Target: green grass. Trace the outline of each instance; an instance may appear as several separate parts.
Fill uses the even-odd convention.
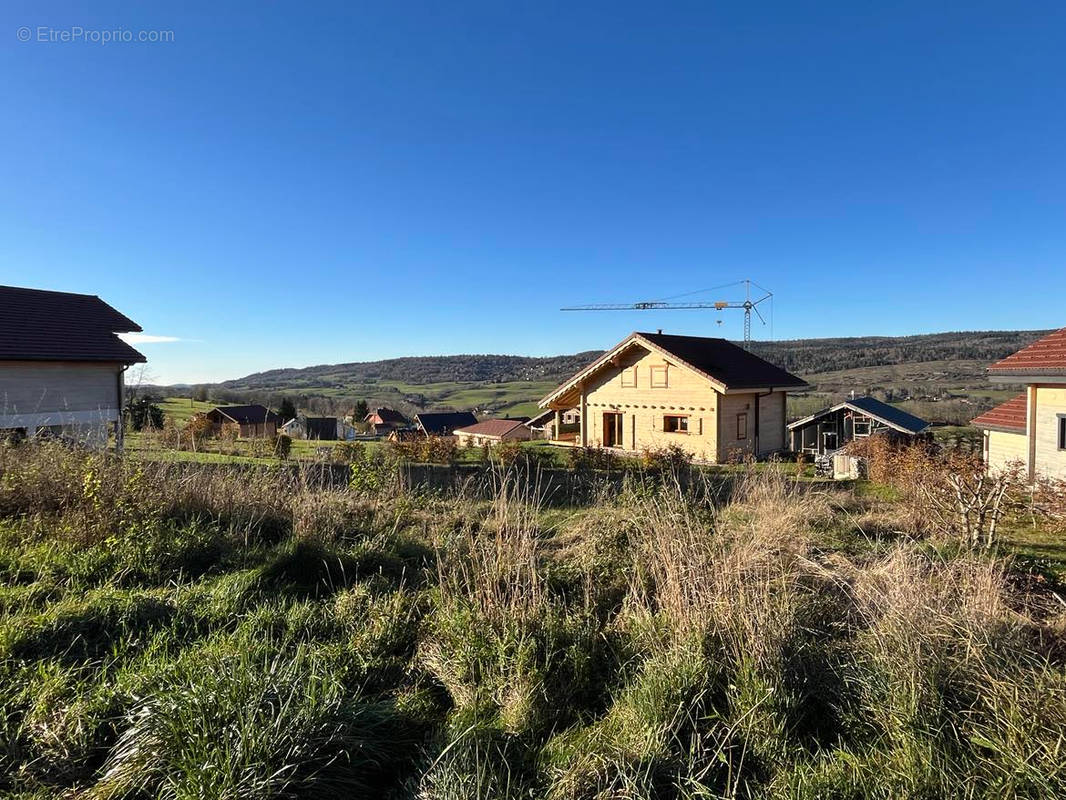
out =
[[[165,463],[124,460],[52,446],[0,449],[0,793],[10,797],[163,798],[379,797],[385,800],[586,800],[892,798],[1058,797],[1066,794],[1066,678],[1062,621],[1024,566],[931,537],[912,541],[896,500],[872,484],[827,493],[774,466],[729,468],[736,489],[717,506],[656,480],[603,489],[598,501],[582,507],[543,508],[525,484],[505,481],[494,496],[412,496],[389,484],[364,492],[310,492],[286,470],[191,470]],[[1049,529],[1028,543],[1049,558],[1066,537]]]
[[[158,404],[165,416],[179,423],[184,423],[195,413],[207,412],[216,407],[215,403],[199,401],[190,398],[168,397],[161,400]]]

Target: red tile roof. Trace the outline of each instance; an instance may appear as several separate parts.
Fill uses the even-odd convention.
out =
[[[503,436],[514,429],[523,425],[520,421],[504,419],[489,419],[470,426],[456,429],[455,433],[463,433],[474,434],[484,436]]]
[[[1027,395],[1023,393],[971,420],[973,425],[980,428],[988,428],[1013,431],[1025,434],[1026,429],[1027,407]]]
[[[1054,373],[1066,372],[1066,328],[1062,328],[1042,338],[1030,345],[990,366],[989,371],[993,374],[1010,374],[1014,372],[1027,374]]]

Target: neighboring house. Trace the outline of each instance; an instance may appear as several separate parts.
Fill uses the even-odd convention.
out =
[[[454,433],[460,446],[472,446],[495,445],[505,441],[525,441],[531,439],[531,432],[522,419],[490,419],[466,427],[455,429]]]
[[[540,401],[540,407],[556,410],[555,429],[558,443],[603,447],[631,451],[677,444],[695,458],[717,463],[741,455],[765,456],[785,449],[785,392],[809,388],[803,380],[723,339],[635,332]],[[563,415],[572,409],[578,412],[577,430],[571,440],[566,434]]]
[[[868,396],[847,400],[789,424],[790,444],[792,452],[819,456],[838,450],[853,440],[878,435],[901,441],[912,440],[925,435],[929,427],[928,422],[888,404]]]
[[[548,408],[530,419],[526,423],[532,434],[532,438],[541,439],[553,439],[558,441],[564,438],[576,439],[579,428],[579,413],[573,409],[563,412],[559,421],[560,430],[556,430],[557,422],[557,415],[554,409]]]
[[[442,412],[422,413],[415,415],[415,422],[418,430],[427,436],[445,436],[452,435],[456,429],[476,424],[477,420],[473,413],[467,412]]]
[[[280,431],[293,438],[328,441],[332,441],[345,438],[342,434],[342,430],[350,426],[335,417],[309,417],[305,415],[300,415],[280,426]]]
[[[142,328],[96,296],[11,287],[0,287],[0,430],[22,436],[54,435],[96,447],[106,447],[109,431],[114,431],[119,449],[123,440],[124,372],[131,364],[145,362],[146,358],[119,338],[116,333],[141,332]]]
[[[237,426],[240,438],[273,438],[277,433],[281,419],[278,415],[261,405],[223,406],[217,407],[206,413],[206,417],[213,425],[216,431],[220,431],[224,426]]]
[[[364,419],[368,426],[369,431],[375,435],[386,435],[396,430],[408,427],[411,422],[401,413],[389,408],[382,407],[369,412]]]
[[[972,424],[984,431],[984,457],[990,468],[1001,469],[1013,463],[1020,463],[1031,481],[1041,476],[1066,480],[1066,327],[1050,334],[988,368],[989,379],[994,383],[1026,386],[1025,391],[973,420]]]

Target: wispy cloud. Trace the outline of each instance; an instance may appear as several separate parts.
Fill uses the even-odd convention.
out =
[[[174,342],[191,341],[179,337],[148,334],[135,332],[133,333],[125,333],[119,334],[120,338],[128,343],[133,344],[170,343]]]

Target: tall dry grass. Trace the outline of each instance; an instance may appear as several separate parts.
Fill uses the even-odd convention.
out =
[[[529,471],[497,471],[493,493],[476,486],[460,497],[413,496],[383,491],[317,492],[289,472],[189,469],[176,465],[147,465],[48,446],[0,455],[0,789],[42,796],[318,796],[333,793],[390,798],[545,798],[579,800],[733,797],[1053,797],[1066,795],[1066,618],[1035,601],[1012,565],[984,553],[946,551],[874,528],[836,496],[803,486],[773,467],[741,470],[726,492],[669,472],[609,489],[583,509],[547,508]]]

